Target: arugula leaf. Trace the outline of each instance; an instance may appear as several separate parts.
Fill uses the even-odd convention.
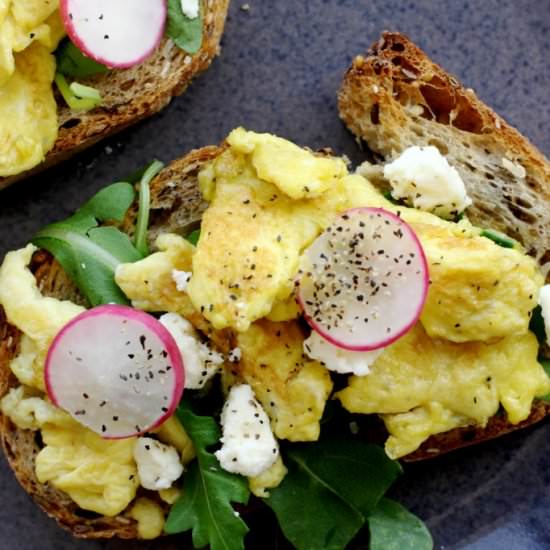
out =
[[[433,540],[428,530],[422,521],[398,503],[387,498],[382,498],[374,511],[368,518],[368,522],[370,534],[370,541],[369,550],[431,550],[433,546]]]
[[[529,330],[534,333],[537,338],[539,345],[543,345],[546,341],[546,333],[544,319],[542,315],[542,309],[540,305],[538,305],[534,308],[529,325]]]
[[[550,378],[550,360],[542,359],[539,358],[539,362],[545,371],[548,377],[549,376]],[[550,403],[550,393],[543,396],[537,398],[541,400]]]
[[[73,216],[63,221],[52,224],[39,231],[31,240],[36,246],[48,250],[59,262],[65,271],[93,306],[108,303],[129,304],[128,300],[114,281],[114,272],[120,263],[132,262],[141,259],[142,255],[135,249],[127,235],[112,226],[98,227],[99,222],[121,221],[134,199],[134,191],[131,185],[121,181],[103,189],[82,206]]]
[[[108,72],[109,68],[82,54],[84,53],[67,38],[57,49],[55,55],[56,57],[57,71],[67,76],[78,78],[83,78],[103,73]]]
[[[200,232],[201,232],[200,228],[195,230],[194,230],[188,234],[185,238],[192,244],[195,246],[197,246],[200,236]]]
[[[244,550],[244,538],[249,529],[233,509],[231,502],[246,504],[249,497],[249,490],[245,479],[222,470],[216,457],[205,449],[219,442],[220,431],[214,419],[210,417],[194,415],[188,404],[184,403],[177,409],[176,415],[192,440],[197,454],[197,460],[193,462],[185,475],[182,495],[171,509],[165,525],[165,533],[172,534],[192,530],[193,543],[196,549],[209,545],[212,550]]]
[[[203,25],[202,16],[202,9],[197,18],[193,19],[188,18],[182,11],[181,6],[181,0],[168,0],[168,5],[167,34],[176,44],[181,49],[190,54],[196,53],[200,48],[202,44]]]
[[[279,487],[273,490],[266,502],[274,510],[284,534],[298,550],[339,550],[348,544],[365,523],[367,517],[375,508],[386,491],[401,471],[400,465],[388,458],[380,447],[357,440],[330,439],[314,443],[295,446],[288,450],[285,462],[290,471]]]
[[[150,204],[150,189],[149,185],[152,180],[163,168],[165,164],[155,159],[145,170],[141,177],[139,188],[139,207],[138,216],[136,224],[135,237],[135,248],[144,256],[149,255],[149,250],[146,239],[147,235],[147,230],[149,222]]]

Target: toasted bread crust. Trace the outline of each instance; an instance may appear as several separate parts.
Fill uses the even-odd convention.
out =
[[[351,131],[359,138],[365,141],[370,149],[390,161],[411,145],[436,145],[459,172],[473,201],[466,213],[475,225],[501,230],[523,243],[529,254],[537,259],[544,274],[550,276],[550,163],[538,149],[480,100],[472,89],[465,88],[458,80],[435,63],[419,48],[401,33],[385,32],[364,56],[357,56],[346,73],[338,95],[340,116]]]
[[[182,94],[194,77],[207,69],[220,50],[220,42],[223,32],[230,0],[203,0],[204,10],[204,23],[203,42],[200,50],[192,56],[187,54],[167,39],[163,41],[153,56],[140,66],[128,69],[112,71],[106,74],[83,80],[83,82],[100,90],[103,98],[103,105],[87,113],[75,113],[70,110],[59,95],[58,98],[58,113],[59,133],[53,148],[47,155],[43,163],[31,170],[15,176],[0,178],[0,189],[63,161],[109,136],[115,134],[163,109],[174,97]]]

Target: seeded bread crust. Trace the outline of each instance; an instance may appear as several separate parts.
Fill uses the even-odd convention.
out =
[[[86,113],[77,113],[70,110],[61,97],[57,94],[59,133],[54,147],[47,155],[43,163],[31,170],[18,175],[0,179],[0,189],[65,160],[105,138],[118,132],[160,111],[176,96],[182,94],[194,77],[207,69],[220,50],[220,42],[223,32],[230,0],[203,0],[204,21],[203,42],[200,50],[194,55],[187,54],[179,48],[170,40],[165,38],[152,56],[141,65],[123,70],[116,70],[81,81],[100,90],[103,100],[101,106]]]
[[[369,148],[387,162],[398,156],[409,146],[435,145],[459,172],[473,201],[466,213],[475,225],[502,231],[521,242],[531,256],[535,257],[548,281],[550,269],[550,163],[538,149],[481,101],[472,90],[466,88],[429,58],[425,53],[402,34],[386,31],[364,56],[357,56],[345,75],[338,97],[341,118],[358,139],[365,141]]]

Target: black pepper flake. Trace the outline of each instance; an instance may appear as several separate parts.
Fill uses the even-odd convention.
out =
[[[103,433],[106,432],[107,428],[105,425],[102,425],[101,430]]]

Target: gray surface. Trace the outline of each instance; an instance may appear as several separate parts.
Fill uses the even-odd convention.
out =
[[[194,147],[218,142],[236,125],[275,133],[312,147],[329,146],[357,161],[361,156],[337,116],[335,97],[343,72],[354,55],[363,52],[384,28],[406,33],[439,62],[466,83],[545,152],[550,154],[550,63],[547,58],[550,38],[550,0],[408,1],[382,0],[330,0],[286,1],[250,0],[250,13],[240,11],[241,1],[234,2],[223,42],[223,54],[183,97],[176,100],[163,114],[38,177],[0,193],[0,258],[8,250],[24,244],[32,233],[48,222],[64,217],[101,186],[132,172],[155,156],[167,161]],[[408,467],[394,494],[428,522],[435,538],[437,548],[526,549],[550,548],[550,426],[546,424],[474,449],[461,451],[429,463]],[[28,550],[155,548],[183,548],[182,542],[131,543],[74,541],[41,513],[19,487],[2,458],[0,465],[0,547]],[[253,548],[266,548],[255,542]]]

